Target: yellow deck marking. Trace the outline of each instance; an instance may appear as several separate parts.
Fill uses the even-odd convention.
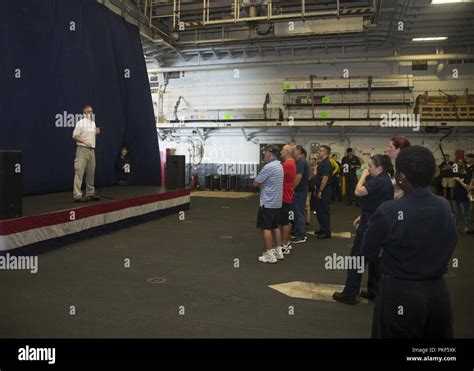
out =
[[[286,295],[290,297],[316,300],[325,301],[335,302],[332,298],[333,292],[341,292],[345,286],[342,285],[330,284],[296,281],[291,282],[283,283],[280,284],[270,285],[269,287]],[[367,304],[369,302],[366,300],[361,298],[361,303]]]
[[[333,232],[332,234],[331,232],[331,237],[335,237],[342,238],[350,239],[352,236],[351,237],[351,232]]]
[[[348,239],[352,238],[352,236],[351,232],[332,232],[331,235],[331,237],[340,238],[344,238]],[[314,234],[315,230],[308,230],[307,233],[311,236],[317,237]]]

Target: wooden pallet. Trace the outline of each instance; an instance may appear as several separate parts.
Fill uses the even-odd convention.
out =
[[[461,105],[445,104],[430,104],[426,105],[420,104],[418,107],[418,112],[421,116],[421,119],[447,119],[470,120],[474,120],[474,104]]]

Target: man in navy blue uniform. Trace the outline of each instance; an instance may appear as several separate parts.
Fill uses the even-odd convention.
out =
[[[342,162],[342,174],[345,178],[346,182],[346,192],[348,196],[348,205],[352,205],[352,203],[355,199],[356,206],[359,206],[358,201],[354,194],[357,183],[358,182],[356,172],[361,167],[361,163],[359,158],[353,154],[353,149],[348,147],[346,151],[347,155],[343,157]]]
[[[419,146],[412,146],[401,151],[396,160],[396,181],[404,192],[404,196],[397,200],[385,202],[375,212],[369,220],[362,244],[362,251],[367,258],[376,264],[381,275],[374,311],[372,330],[372,338],[451,338],[453,334],[453,318],[450,294],[443,276],[446,273],[449,261],[457,242],[457,233],[450,206],[447,200],[432,193],[429,187],[435,173],[436,164],[432,153],[426,148]]]
[[[305,149],[300,145],[296,145],[294,149],[294,153],[296,164],[296,175],[294,183],[294,193],[292,207],[294,214],[294,238],[291,239],[291,243],[294,244],[303,243],[307,241],[305,221],[305,209],[309,186],[309,181],[310,165],[306,159],[307,154]]]
[[[316,214],[320,229],[316,233],[318,239],[322,239],[331,238],[330,219],[330,206],[332,195],[332,185],[331,181],[332,179],[333,167],[330,162],[328,157],[329,157],[331,150],[329,146],[321,145],[318,153],[319,161],[315,178],[315,190],[314,190],[316,197]]]

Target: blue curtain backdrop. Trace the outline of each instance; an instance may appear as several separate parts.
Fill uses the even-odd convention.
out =
[[[23,149],[23,166],[24,194],[36,194],[72,190],[74,171],[73,164],[76,146],[72,138],[73,127],[57,127],[56,115],[61,113],[80,114],[84,105],[89,104],[93,107],[97,126],[103,131],[97,139],[97,154],[96,187],[112,185],[116,180],[115,162],[122,144],[129,148],[133,175],[133,183],[139,185],[161,185],[161,176],[159,152],[152,101],[138,28],[130,24],[94,0],[2,0],[0,4],[0,149]],[[130,76],[126,79],[127,69]]]

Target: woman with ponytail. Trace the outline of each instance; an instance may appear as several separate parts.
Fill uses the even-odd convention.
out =
[[[394,188],[392,182],[392,178],[394,174],[394,169],[390,157],[386,155],[373,155],[369,161],[368,168],[364,170],[356,186],[355,195],[360,197],[361,215],[353,222],[356,229],[356,235],[351,253],[351,257],[363,257],[361,248],[363,236],[367,228],[367,223],[370,217],[383,202],[394,199]],[[351,267],[348,271],[345,287],[342,292],[335,292],[333,296],[333,300],[348,304],[357,304],[359,294],[362,276],[360,272],[364,267]],[[375,300],[378,279],[377,278],[375,267],[369,264],[368,291],[360,293],[361,297],[371,300]]]
[[[394,163],[399,154],[402,150],[411,146],[410,141],[405,137],[401,135],[397,135],[389,140],[389,144],[387,148],[387,153],[393,162]],[[392,182],[394,186],[394,198],[397,199],[403,197],[403,192],[402,190],[395,181],[392,175]]]

